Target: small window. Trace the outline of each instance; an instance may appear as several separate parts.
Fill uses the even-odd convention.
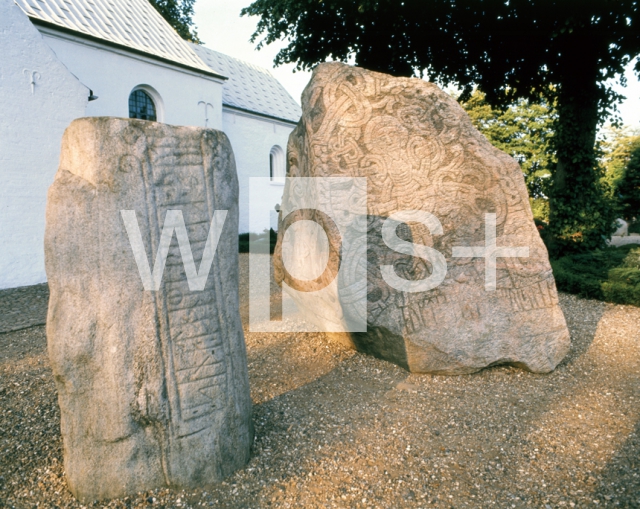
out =
[[[129,118],[133,118],[153,121],[157,120],[156,106],[148,93],[140,89],[136,89],[129,95]]]
[[[285,165],[284,153],[281,147],[276,145],[271,148],[269,157],[270,173],[270,181],[278,183],[284,183],[285,175],[286,170]]]

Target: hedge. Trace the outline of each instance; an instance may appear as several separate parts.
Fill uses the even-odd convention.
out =
[[[611,247],[586,253],[572,254],[550,261],[559,291],[575,294],[582,297],[596,299],[621,304],[628,304],[640,306],[640,245],[626,245],[618,247]]]

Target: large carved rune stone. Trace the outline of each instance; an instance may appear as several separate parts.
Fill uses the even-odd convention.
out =
[[[516,161],[494,147],[473,126],[469,118],[456,101],[433,84],[418,79],[394,77],[336,63],[319,64],[302,96],[303,116],[288,140],[288,179],[282,201],[278,243],[275,256],[276,278],[294,299],[306,318],[325,330],[336,331],[336,322],[349,331],[349,319],[360,313],[366,324],[366,332],[353,332],[347,336],[357,349],[396,363],[414,372],[449,374],[471,373],[495,364],[513,364],[535,372],[551,372],[568,352],[570,341],[546,250],[535,227],[522,172]],[[299,177],[365,177],[367,217],[349,219],[350,202],[357,201],[362,185],[318,186],[315,193],[298,183],[310,181]],[[329,239],[329,247],[319,250],[314,236],[286,233],[301,218],[321,224]],[[354,304],[359,270],[366,275],[366,313]],[[300,265],[314,268],[312,275],[320,274],[328,255],[327,269],[320,277],[294,280],[292,273],[303,274]],[[313,194],[312,201],[323,213],[316,213],[309,206],[309,193]]]
[[[73,121],[64,134],[59,170],[48,194],[45,252],[50,298],[47,326],[48,349],[59,395],[65,469],[69,488],[81,500],[110,498],[162,486],[185,488],[202,486],[222,478],[247,463],[252,440],[251,409],[244,338],[239,315],[238,290],[238,184],[232,147],[223,133],[209,129],[171,126],[143,121],[108,118],[86,118]],[[200,263],[215,210],[228,210],[204,290],[190,290],[176,234],[172,237],[159,290],[145,291],[121,211],[134,211],[139,230],[138,237],[153,270],[168,210],[181,211],[196,267]]]

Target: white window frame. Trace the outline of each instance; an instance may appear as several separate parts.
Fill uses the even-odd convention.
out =
[[[270,149],[269,160],[269,169],[270,183],[274,185],[284,185],[286,173],[286,164],[284,151],[279,145],[275,145]]]
[[[129,93],[127,97],[127,111],[129,98],[134,91],[141,90],[148,94],[151,98],[154,104],[156,111],[156,122],[164,122],[165,112],[164,103],[161,96],[156,89],[146,84],[141,84],[134,87]]]

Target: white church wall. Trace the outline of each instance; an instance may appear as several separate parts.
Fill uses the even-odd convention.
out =
[[[0,128],[0,237],[0,289],[37,284],[45,281],[43,241],[44,237],[46,194],[57,170],[60,151],[60,143],[64,130],[73,119],[84,116],[89,90],[76,79],[57,58],[25,15],[11,0],[0,0]]]
[[[240,213],[239,232],[244,233],[249,232],[249,177],[270,177],[270,154],[273,147],[277,145],[286,153],[288,137],[294,127],[292,124],[248,114],[227,108],[223,108],[223,128],[230,140],[234,153],[238,173],[240,190],[239,203]],[[280,204],[284,188],[283,181],[263,184],[260,194],[260,201],[257,205],[263,210],[274,211],[275,204]],[[261,220],[260,231],[251,233],[259,233],[263,230],[276,225],[270,223],[270,215],[265,215]]]
[[[127,118],[129,114],[128,103],[129,95],[134,88],[142,86],[149,91],[154,99],[161,98],[161,103],[158,108],[158,120],[165,123],[177,125],[205,126],[205,119],[208,118],[207,127],[222,129],[222,85],[223,81],[139,55],[134,54],[69,34],[59,32],[46,28],[40,28],[46,41],[65,65],[85,84],[91,89],[98,99],[89,103],[86,116],[115,116]],[[207,110],[205,118],[205,106],[208,102]]]

